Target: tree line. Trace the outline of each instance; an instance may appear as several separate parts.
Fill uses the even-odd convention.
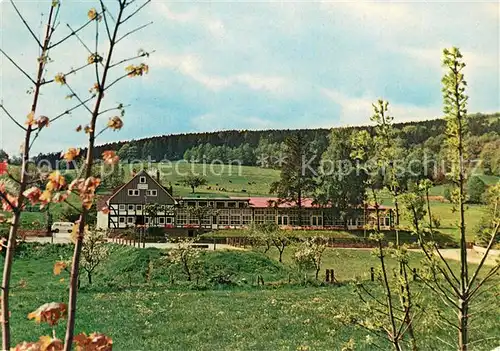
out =
[[[191,133],[161,136],[129,141],[109,143],[96,146],[93,152],[94,158],[98,158],[104,150],[116,151],[122,160],[183,160],[181,159],[211,162],[215,160],[226,162],[240,160],[243,165],[276,167],[276,162],[284,150],[285,138],[295,134],[300,134],[311,143],[317,155],[323,154],[328,147],[328,138],[332,130],[357,131],[366,131],[372,138],[375,134],[373,126],[363,126],[359,127],[347,127],[328,129],[267,130],[258,131],[237,130],[203,133]],[[481,160],[481,166],[487,174],[500,175],[500,156],[497,151],[500,146],[500,113],[490,114],[477,113],[470,116],[468,148],[470,152],[469,156],[471,160]],[[445,152],[443,146],[445,138],[446,125],[442,119],[413,122],[394,123],[394,139],[403,148],[411,151],[412,157],[425,154],[438,162],[443,161]],[[35,156],[34,161],[47,160],[54,168],[60,157],[59,151]],[[15,154],[9,158],[12,163],[21,162]],[[82,149],[81,155],[86,155],[86,149]]]

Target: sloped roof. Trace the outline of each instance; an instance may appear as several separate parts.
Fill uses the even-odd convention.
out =
[[[248,200],[251,207],[260,208],[271,207],[286,208],[290,208],[297,207],[296,202],[280,202],[277,197],[232,197],[229,199],[238,200]],[[323,206],[314,203],[314,199],[310,198],[303,198],[302,201],[302,208],[322,208]],[[390,209],[390,207],[379,205],[379,210],[385,210]],[[366,207],[369,209],[375,209],[375,207],[370,205]]]
[[[160,184],[155,178],[150,175],[143,169],[135,174],[128,182],[121,186],[117,189],[106,199],[106,204],[111,199],[124,188],[136,178],[140,176],[145,176],[151,180],[159,186],[159,188],[163,190],[170,197],[171,197],[175,204],[177,204],[177,200],[173,198],[171,194],[165,189],[165,187]]]

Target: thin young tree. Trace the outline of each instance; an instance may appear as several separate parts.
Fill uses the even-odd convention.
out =
[[[125,58],[115,61],[114,55],[118,45],[128,36],[146,27],[150,22],[123,33],[123,29],[129,20],[137,15],[151,0],[146,0],[134,9],[130,6],[137,2],[133,0],[118,0],[115,6],[116,13],[112,16],[104,3],[100,0],[100,14],[95,8],[91,8],[88,13],[88,17],[95,22],[95,40],[94,51],[89,49],[89,55],[88,62],[93,64],[95,71],[95,82],[91,90],[95,92],[96,98],[93,108],[85,107],[90,114],[89,122],[85,129],[88,135],[88,143],[84,166],[83,177],[75,180],[70,186],[70,190],[77,192],[80,197],[82,204],[77,236],[72,260],[69,293],[68,317],[64,347],[64,351],[69,351],[73,342],[78,288],[78,276],[86,222],[89,211],[92,206],[96,188],[100,185],[100,179],[92,177],[92,167],[94,160],[94,150],[96,138],[106,130],[120,130],[123,125],[122,119],[124,112],[123,103],[113,108],[103,109],[102,105],[105,94],[112,87],[124,78],[141,76],[148,73],[149,67],[144,62],[137,65],[132,64],[124,67],[124,63],[140,58],[148,57],[149,53],[141,50],[134,56]],[[119,115],[109,117],[107,124],[101,131],[97,132],[98,118],[114,111],[119,111]],[[119,158],[114,151],[105,151],[102,156],[105,163],[116,164]],[[107,52],[103,57],[99,53],[99,35],[104,32],[107,44]],[[112,74],[116,69],[125,67],[125,74]],[[68,150],[66,159],[74,158],[72,153]],[[100,28],[101,19],[103,20],[105,31]],[[86,47],[88,46],[76,35],[77,39]],[[70,88],[71,92],[80,100],[77,94]]]
[[[32,78],[17,62],[1,48],[1,52],[33,85],[33,89],[29,90],[33,97],[31,108],[24,125],[17,120],[2,103],[0,107],[6,116],[25,132],[22,154],[21,174],[17,192],[9,193],[4,185],[0,183],[0,194],[3,209],[13,212],[7,246],[2,285],[2,317],[3,349],[10,349],[10,331],[8,307],[9,286],[16,239],[21,213],[27,200],[33,203],[40,203],[43,207],[50,203],[65,202],[71,192],[78,194],[82,203],[79,226],[71,268],[69,310],[64,306],[64,313],[68,312],[68,319],[64,349],[71,349],[73,341],[79,266],[80,257],[87,216],[92,205],[96,189],[101,181],[91,175],[96,138],[107,129],[118,130],[123,126],[124,105],[119,103],[116,107],[104,109],[102,104],[105,92],[121,80],[127,77],[140,76],[148,72],[148,67],[145,63],[125,66],[125,73],[113,77],[111,71],[123,66],[128,61],[149,56],[147,52],[141,50],[134,56],[115,61],[113,56],[116,46],[125,38],[150,24],[146,24],[130,30],[123,34],[118,30],[150,2],[148,0],[139,5],[133,0],[117,0],[115,15],[111,15],[103,1],[99,0],[100,12],[93,7],[87,12],[88,20],[76,29],[68,24],[70,33],[57,40],[53,35],[59,23],[60,2],[56,0],[51,3],[44,35],[44,39],[40,41],[13,1],[12,6],[38,46],[40,53],[37,62],[37,71],[36,78]],[[85,127],[77,126],[77,131],[84,130],[89,137],[83,177],[75,180],[68,187],[64,178],[58,171],[50,174],[44,191],[34,185],[28,189],[31,182],[27,169],[31,148],[42,131],[48,128],[50,124],[81,107],[88,111],[91,120]],[[67,42],[71,38],[76,38],[89,53],[86,63],[65,73],[58,73],[51,79],[47,77],[47,66],[53,61],[50,55],[53,49]],[[66,87],[70,94],[66,97],[79,102],[51,118],[43,115],[37,116],[42,87],[52,83],[57,83]],[[70,83],[70,76],[88,67],[95,68],[95,81],[91,81],[90,97],[82,98]],[[95,51],[91,50],[82,39],[81,32],[86,28],[91,28],[92,23],[95,27]],[[96,133],[98,116],[108,115],[116,110],[120,114],[110,117],[106,127]],[[99,37],[103,32],[109,48],[105,57],[99,54]],[[118,158],[113,151],[106,151],[102,155],[105,163],[116,165]],[[79,149],[71,148],[62,154],[66,161],[74,161],[80,153]],[[89,102],[94,102],[94,108],[89,107]],[[136,4],[136,9],[131,8],[131,4]],[[102,31],[100,24],[104,23]]]
[[[367,181],[367,186],[371,189],[373,204],[375,208],[374,224],[370,229],[372,233],[369,238],[376,242],[377,247],[374,253],[380,261],[379,271],[380,277],[379,281],[384,291],[386,299],[382,307],[375,308],[371,303],[375,300],[373,295],[361,284],[360,296],[374,312],[373,316],[379,316],[379,323],[388,324],[385,335],[396,350],[400,350],[407,334],[413,351],[417,349],[417,344],[413,326],[414,322],[413,300],[406,265],[408,260],[405,246],[400,246],[399,237],[400,211],[399,206],[400,187],[395,163],[397,154],[397,146],[393,142],[395,134],[392,124],[394,118],[389,115],[388,102],[383,100],[378,100],[373,106],[374,113],[370,119],[376,123],[373,140],[365,131],[353,135],[353,145],[357,146],[357,150],[353,151],[353,157],[365,162],[365,170],[370,176]],[[377,192],[380,174],[386,182],[384,183],[394,198],[396,220],[394,225],[396,233],[396,244],[394,248],[386,249],[383,244],[385,239],[380,227],[381,215],[381,206]],[[392,282],[385,258],[389,255],[395,256],[399,264],[399,269],[394,272],[396,284]],[[398,299],[400,307],[396,306]]]
[[[16,240],[20,224],[21,214],[28,199],[32,204],[46,200],[39,188],[34,186],[29,188],[33,181],[28,171],[28,166],[30,158],[30,153],[36,140],[42,131],[46,130],[52,123],[84,105],[95,97],[94,96],[81,100],[70,108],[50,118],[39,113],[40,102],[42,98],[42,90],[50,84],[55,83],[63,77],[70,76],[89,66],[89,63],[60,74],[53,79],[47,77],[47,68],[52,61],[50,56],[54,49],[64,45],[71,37],[76,36],[93,21],[90,20],[64,37],[54,41],[54,34],[59,23],[60,5],[59,0],[53,0],[48,6],[48,16],[41,41],[35,32],[20,11],[13,0],[9,1],[20,21],[29,33],[34,45],[39,51],[36,67],[36,72],[33,76],[19,64],[15,57],[7,53],[4,49],[0,47],[0,52],[21,75],[28,80],[30,87],[27,92],[31,95],[31,103],[26,117],[23,122],[11,112],[9,107],[1,101],[0,108],[5,116],[24,132],[24,137],[21,146],[21,170],[19,179],[14,179],[18,185],[15,191],[9,192],[4,185],[0,182],[0,198],[3,209],[13,213],[10,222],[9,234],[6,246],[6,252],[2,282],[1,312],[2,336],[2,349],[10,349],[10,324],[9,303],[10,283]],[[55,190],[60,190],[59,179],[54,173],[49,180],[49,184],[53,185]],[[64,202],[64,196],[57,196],[52,202]]]
[[[441,318],[447,326],[457,331],[457,348],[461,351],[469,350],[470,343],[470,307],[491,278],[498,274],[500,267],[500,263],[495,264],[486,272],[482,273],[483,268],[495,241],[498,237],[500,226],[500,187],[493,187],[489,196],[490,206],[494,209],[490,215],[485,253],[479,263],[470,275],[467,254],[465,209],[466,194],[465,187],[467,179],[466,164],[467,152],[466,145],[468,133],[467,128],[468,123],[467,108],[468,97],[465,93],[466,83],[463,72],[465,65],[462,54],[458,48],[443,49],[443,64],[447,71],[442,80],[443,86],[444,112],[447,125],[446,136],[448,158],[451,163],[451,170],[448,174],[454,186],[451,197],[458,217],[460,253],[460,268],[457,274],[440,252],[437,243],[427,240],[419,222],[422,216],[417,216],[414,211],[413,221],[416,232],[419,236],[420,245],[427,260],[428,274],[423,276],[422,280],[428,288],[438,295],[446,307],[456,312],[458,322],[454,323],[442,315]],[[427,207],[431,236],[433,232],[431,207],[428,197],[424,197]],[[426,185],[422,183],[421,188],[425,189]]]
[[[82,270],[86,272],[89,285],[92,285],[92,277],[95,270],[109,255],[109,251],[106,242],[107,242],[105,233],[96,230],[92,230],[86,235],[83,246],[82,253],[82,259],[81,266]]]

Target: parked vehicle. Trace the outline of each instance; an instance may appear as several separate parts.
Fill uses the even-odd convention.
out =
[[[51,228],[52,232],[57,233],[61,232],[64,233],[71,233],[73,229],[73,226],[74,224],[70,222],[54,222]]]

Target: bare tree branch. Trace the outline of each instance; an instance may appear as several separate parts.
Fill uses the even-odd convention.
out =
[[[43,47],[40,41],[31,28],[18,9],[13,0],[10,0],[10,1],[16,12],[19,17],[30,33],[34,39],[37,43],[40,49],[44,48]]]
[[[120,24],[126,23],[125,22],[136,14],[148,4],[149,4],[151,0],[147,0],[133,12],[120,22]],[[133,3],[133,1],[129,2],[131,3],[126,4],[126,7]]]
[[[494,243],[500,227],[500,221],[492,231],[491,237],[486,249],[486,250],[479,264],[473,274],[473,275],[467,285],[467,287],[466,291],[468,292],[472,286],[477,277],[485,262],[491,249],[492,249]]]
[[[92,64],[90,63],[88,63],[75,69],[71,69],[69,72],[62,74],[65,76],[76,73],[81,70],[85,68],[90,65]],[[53,82],[55,80],[53,79],[49,80],[47,80],[42,83],[42,85],[44,84],[48,84]]]
[[[82,106],[82,103],[80,103],[71,108],[58,115],[50,120],[50,122],[53,122],[57,120],[63,116],[69,114],[74,110]],[[96,97],[95,93],[94,95],[83,101],[83,103],[86,103]]]
[[[105,25],[107,35],[109,42],[111,39],[111,35],[108,24],[106,11],[107,11],[106,7],[104,5],[103,0],[99,0],[100,2],[102,13],[103,18]]]
[[[81,106],[82,106],[90,113],[92,113],[92,110],[87,106],[85,102],[84,103],[76,92],[70,87],[68,83],[65,84],[70,91],[72,95],[72,96],[76,97],[76,99],[80,102]]]
[[[6,109],[3,104],[0,103],[0,107],[5,113],[17,126],[25,131],[28,130],[23,126],[17,121],[14,118]]]
[[[118,62],[111,65],[110,68],[112,68],[126,62],[137,59],[138,58],[144,57],[148,57],[148,56],[156,51],[157,50],[154,50],[150,52],[144,52],[140,54],[130,58],[124,59]]]
[[[99,137],[102,133],[108,129],[110,128],[108,127],[104,127],[106,128],[103,128],[100,132],[95,135],[96,140],[98,136]]]
[[[145,24],[138,27],[133,30],[130,31],[125,34],[115,42],[118,43],[125,38],[130,35],[152,24],[153,23],[152,21],[150,22]]]
[[[130,75],[129,74],[129,73],[127,73],[121,76],[116,79],[106,87],[105,87],[104,91],[106,91],[112,87],[113,85],[117,83],[124,78],[125,78]]]
[[[448,303],[444,300],[445,299],[455,307],[458,309],[458,307],[457,303],[442,290],[436,280],[436,286],[435,286],[428,282],[427,281],[426,279],[422,279],[422,281],[425,285],[439,296],[444,297],[443,302],[446,304]],[[439,290],[435,288],[439,286]]]
[[[77,39],[88,52],[89,54],[93,54],[95,53],[90,50],[90,49],[83,41],[78,35],[78,34],[74,33],[76,34],[74,34]],[[68,28],[73,31],[73,30],[69,24],[67,24]]]
[[[359,285],[367,295],[371,297],[374,301],[378,303],[385,308],[387,308],[387,304],[385,303],[384,303],[378,299],[365,287],[361,284]]]
[[[28,149],[29,150],[31,151],[31,149],[33,146],[35,142],[39,136],[44,127],[39,127],[41,128],[37,128],[36,133],[32,140],[31,141],[29,146]]]
[[[130,107],[131,105],[132,104],[123,105],[121,104],[117,107],[115,107],[104,110],[99,112],[99,115],[115,110],[121,110],[127,107]]]
[[[445,317],[438,311],[438,314],[439,318],[449,326],[455,329],[459,330],[459,327],[454,323],[449,320]]]
[[[36,84],[33,78],[23,69],[2,49],[0,47],[0,52],[15,66],[18,70],[32,82],[32,84]]]
[[[84,24],[77,29],[75,30],[71,29],[71,27],[70,26],[71,33],[66,36],[57,42],[53,44],[50,45],[49,50],[59,45],[68,39],[72,36],[75,35],[91,23],[95,19],[90,19],[92,20],[89,20]],[[100,15],[99,13],[98,15]],[[69,28],[69,25],[68,26]]]
[[[437,253],[441,260],[445,265],[451,275],[457,283],[460,283],[458,278],[454,273],[450,266],[449,267],[448,261],[444,258],[439,250],[439,248],[435,242],[434,243],[434,247]]]
[[[98,51],[99,35],[99,27],[98,21],[94,21],[96,22],[95,37],[95,53],[97,56]],[[95,73],[97,85],[100,91],[101,88],[99,70],[98,66],[98,62],[97,59],[94,65],[95,69]],[[92,114],[93,113],[89,110],[90,113]]]
[[[460,292],[446,272],[439,264],[437,264],[433,265],[437,268],[446,280],[457,296],[460,296]],[[431,255],[425,247],[425,242],[424,242],[421,234],[419,234],[420,238],[421,246],[422,250],[430,263],[432,264],[432,257]]]
[[[486,282],[500,270],[500,264],[495,265],[497,266],[492,267],[485,277],[481,280],[473,290],[468,294],[469,300],[471,300],[478,291],[483,285]]]
[[[476,299],[477,299],[484,294],[489,292],[494,289],[498,287],[494,284],[488,287],[489,288],[484,288],[475,295],[473,296],[475,300]],[[490,309],[491,307],[491,305],[489,304],[487,304]]]

